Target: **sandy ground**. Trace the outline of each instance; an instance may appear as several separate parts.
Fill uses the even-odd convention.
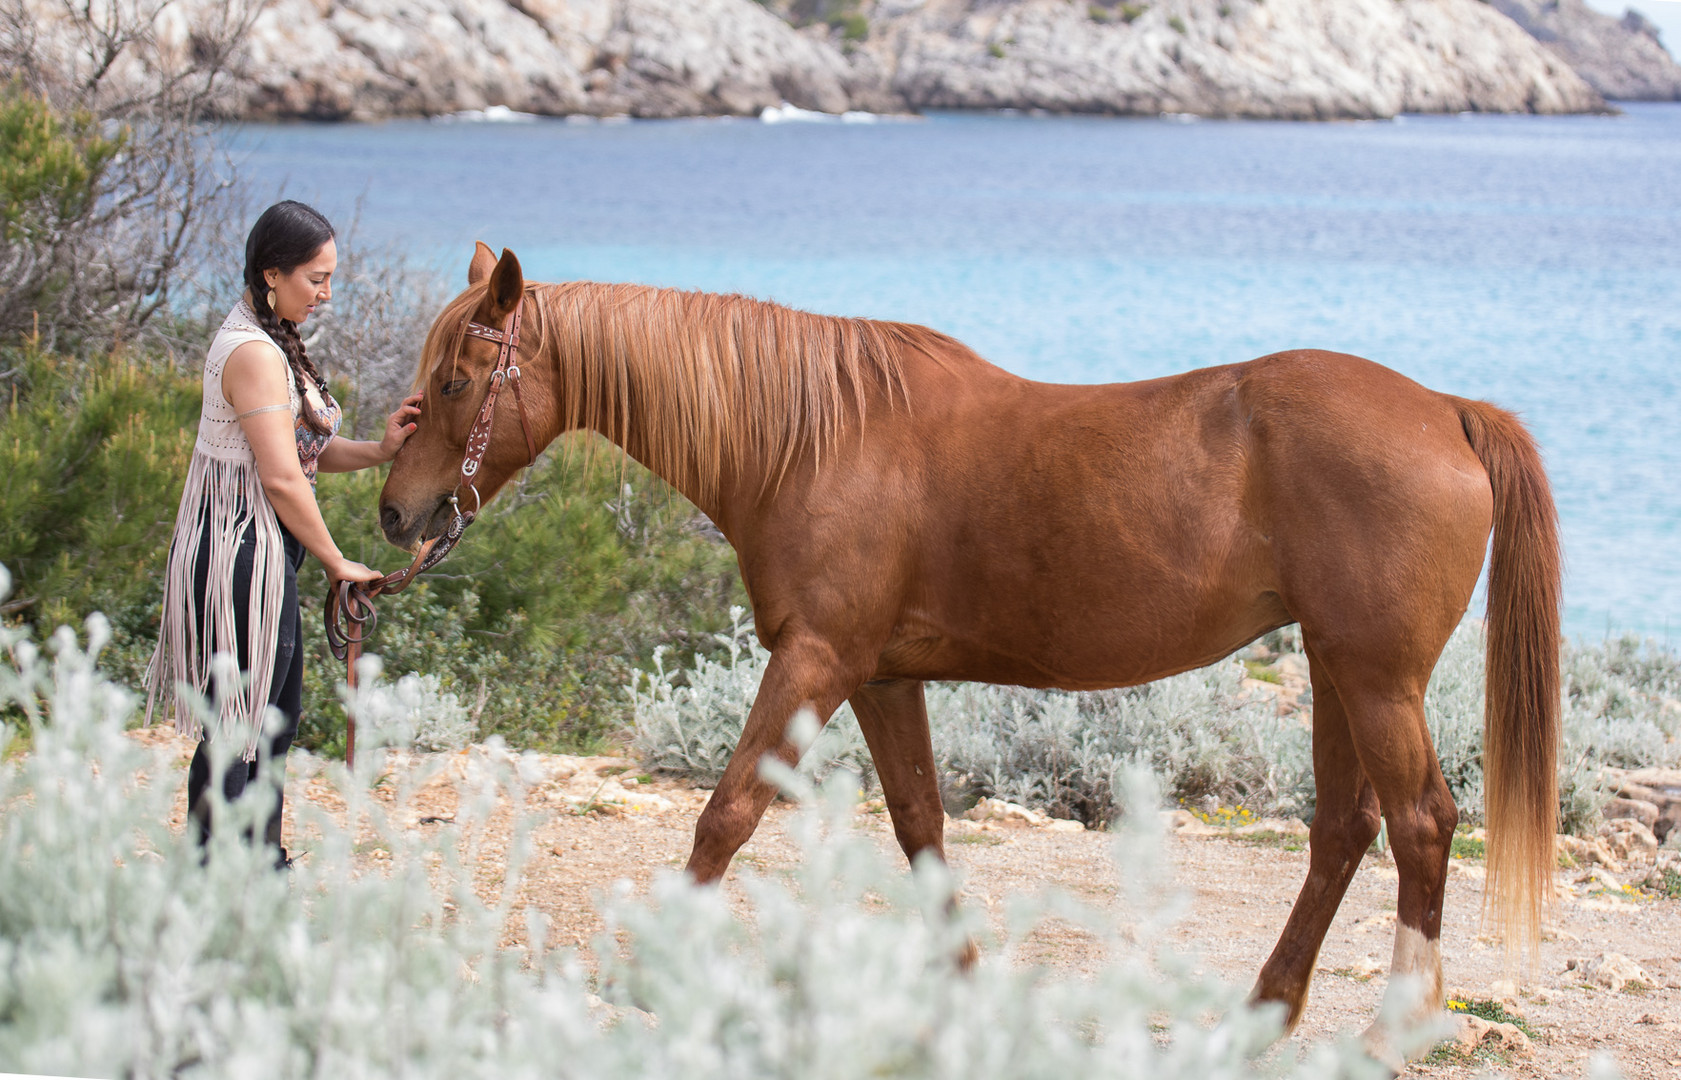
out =
[[[1539,1034],[1527,1056],[1463,1058],[1441,1052],[1411,1067],[1411,1075],[1478,1077],[1492,1068],[1523,1077],[1583,1076],[1590,1055],[1608,1052],[1630,1079],[1681,1078],[1681,901],[1610,892],[1599,885],[1575,883],[1580,872],[1559,872],[1560,897],[1538,963],[1526,972],[1511,969],[1504,947],[1480,934],[1482,867],[1476,860],[1453,860],[1442,936],[1449,998],[1503,1001]],[[622,878],[641,891],[658,871],[683,866],[707,792],[667,779],[637,783],[634,763],[618,759],[544,757],[546,776],[529,794],[540,821],[521,899],[549,914],[554,944],[586,944],[601,928],[593,900]],[[1271,950],[1307,870],[1307,851],[1219,836],[1169,836],[1174,883],[1189,903],[1170,940],[1224,978],[1247,986]],[[1054,886],[1126,923],[1110,835],[1101,832],[991,827],[956,821],[948,829],[948,858],[963,876],[964,901],[1000,914],[1008,897]],[[1392,864],[1374,854],[1357,875],[1326,938],[1306,1015],[1292,1041],[1303,1045],[1357,1032],[1371,1022],[1382,996],[1393,934],[1397,879]],[[1102,963],[1102,946],[1084,931],[1053,921],[1033,933],[1027,960],[1076,973]],[[452,777],[462,775],[476,750],[430,759],[444,776],[417,796],[405,818],[417,829],[448,829],[456,807]],[[799,858],[786,829],[792,808],[778,803],[734,864],[772,874]],[[1616,952],[1640,964],[1651,984],[1614,993],[1585,986],[1567,963]],[[342,809],[330,785],[295,754],[288,790],[288,815],[301,797],[331,810]],[[500,880],[499,859],[511,813],[504,811],[481,857],[483,881]],[[898,857],[887,816],[865,807],[856,816],[857,826]],[[154,728],[138,736],[151,744],[175,741],[173,734]],[[295,852],[309,845],[288,820],[288,843]],[[387,781],[375,793],[389,799],[397,784]],[[184,821],[184,794],[177,800],[177,822]],[[177,740],[183,766],[190,747]]]

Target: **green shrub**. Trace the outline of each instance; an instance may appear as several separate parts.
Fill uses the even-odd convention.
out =
[[[499,734],[517,745],[548,749],[598,748],[629,725],[629,709],[620,687],[662,644],[684,659],[717,647],[711,635],[729,626],[728,609],[742,599],[732,551],[683,499],[634,463],[623,465],[616,452],[589,455],[556,448],[488,510],[445,564],[404,593],[378,601],[381,621],[368,646],[395,680],[412,672],[438,679],[438,694],[455,694],[483,735]],[[157,356],[120,351],[89,362],[26,346],[0,354],[15,372],[15,395],[0,413],[0,560],[16,569],[17,598],[4,607],[11,617],[45,627],[76,623],[94,610],[109,612],[114,636],[107,663],[116,676],[136,688],[155,642],[164,565],[200,408],[200,379],[171,369]],[[299,574],[307,646],[305,715],[299,744],[328,753],[342,752],[343,714],[334,689],[344,668],[329,656],[320,627],[325,578],[311,559]],[[350,557],[391,570],[407,559],[384,542],[376,521],[382,469],[320,477],[319,500],[333,535]]]
[[[61,117],[41,95],[25,91],[14,81],[0,89],[0,235],[8,245],[49,242],[64,222],[86,215],[98,194],[100,177],[108,164],[122,150],[126,135],[121,132],[110,138],[101,135],[94,117],[83,110]]]
[[[729,608],[743,599],[733,552],[686,501],[635,463],[622,463],[616,451],[592,455],[577,444],[552,448],[529,474],[505,491],[475,524],[445,562],[405,592],[378,601],[380,622],[366,646],[394,677],[414,673],[434,676],[472,710],[481,737],[496,734],[519,747],[549,750],[599,750],[630,726],[631,710],[621,688],[661,645],[686,662],[719,649],[713,635],[729,627]],[[321,477],[320,501],[330,529],[348,556],[389,571],[407,559],[385,542],[377,524],[379,471]],[[319,619],[325,581],[309,562],[302,587],[312,659],[306,666],[306,700],[311,703],[299,742],[334,754],[342,751],[343,719],[331,689],[344,673],[313,629]]]
[[[844,41],[849,42],[860,42],[867,39],[869,32],[869,24],[865,15],[856,11],[833,16],[830,21],[831,25],[840,30]]]
[[[78,623],[93,610],[108,612],[115,637],[113,665],[120,676],[135,682],[154,642],[163,566],[199,415],[199,380],[120,350],[90,361],[45,353],[29,344],[0,354],[15,373],[13,398],[0,414],[0,560],[15,570],[18,595],[3,610],[44,627]]]

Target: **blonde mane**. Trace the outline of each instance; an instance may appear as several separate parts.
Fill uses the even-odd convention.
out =
[[[561,399],[556,403],[564,430],[590,428],[621,444],[633,433],[646,465],[669,481],[714,495],[726,464],[756,458],[773,484],[803,450],[819,459],[854,418],[861,427],[872,387],[889,402],[907,402],[900,351],[907,347],[926,351],[956,342],[922,326],[812,314],[745,297],[620,284],[573,283],[528,286],[524,327],[538,354],[559,361]],[[462,330],[484,298],[484,286],[470,288],[445,308],[429,333],[414,383],[421,388],[440,361],[459,356]]]

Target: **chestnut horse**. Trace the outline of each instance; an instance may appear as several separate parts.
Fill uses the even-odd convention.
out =
[[[923,691],[925,680],[965,680],[1078,690],[1135,685],[1212,663],[1275,628],[1298,622],[1311,670],[1315,804],[1308,876],[1254,993],[1300,1019],[1320,944],[1355,870],[1386,819],[1399,876],[1393,971],[1422,988],[1421,1012],[1441,1007],[1440,929],[1448,855],[1458,815],[1429,739],[1422,699],[1437,657],[1468,607],[1492,531],[1485,730],[1489,905],[1514,940],[1536,941],[1553,862],[1560,574],[1555,512],[1536,446],[1516,417],[1491,405],[1437,393],[1377,364],[1345,354],[1301,350],[1134,384],[1067,386],[1030,382],[991,365],[954,339],[920,326],[809,314],[741,297],[584,282],[528,286],[515,255],[477,245],[466,290],[444,308],[428,334],[416,379],[424,409],[381,494],[381,523],[389,541],[410,551],[448,527],[468,430],[485,396],[499,346],[466,326],[505,327],[522,310],[523,415],[501,394],[476,489],[487,500],[529,459],[525,425],[539,448],[573,429],[595,430],[686,495],[732,542],[769,663],[735,754],[698,821],[688,870],[701,883],[719,879],[776,794],[756,768],[765,753],[794,760],[784,728],[803,705],[825,720],[845,700],[856,710],[904,853],[943,856],[943,816]]]

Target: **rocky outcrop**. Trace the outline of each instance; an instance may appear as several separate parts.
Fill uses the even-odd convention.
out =
[[[552,115],[754,115],[783,101],[822,112],[1008,107],[1048,111],[1290,118],[1387,117],[1403,111],[1581,112],[1604,108],[1603,99],[1565,60],[1482,0],[763,0],[270,0],[256,19],[221,100],[230,115],[260,118],[369,119],[397,115],[433,115],[496,107]],[[248,0],[177,0],[156,29],[161,53],[185,57],[199,49],[196,29]],[[59,31],[71,7],[44,0],[22,0],[37,11],[42,51],[75,52],[80,38]],[[134,78],[146,78],[145,61],[134,61]]]
[[[1062,0],[881,0],[869,44],[893,73],[893,86],[914,108],[1037,108],[1055,111],[1133,113],[1181,112],[1212,116],[1316,119],[1386,117],[1405,111],[1581,112],[1602,107],[1601,99],[1562,61],[1489,6],[1473,0],[1171,0],[1149,4],[1075,5]]]
[[[1660,42],[1656,27],[1632,9],[1619,19],[1588,8],[1582,0],[1491,0],[1492,6],[1501,11],[1567,63],[1605,98],[1625,100],[1681,100],[1681,68]]]
[[[663,117],[754,113],[783,101],[819,111],[896,107],[898,102],[880,93],[881,79],[865,65],[850,63],[822,32],[803,34],[752,0],[278,0],[259,15],[238,77],[250,116],[360,119],[409,114],[432,115],[500,106],[531,113]]]

